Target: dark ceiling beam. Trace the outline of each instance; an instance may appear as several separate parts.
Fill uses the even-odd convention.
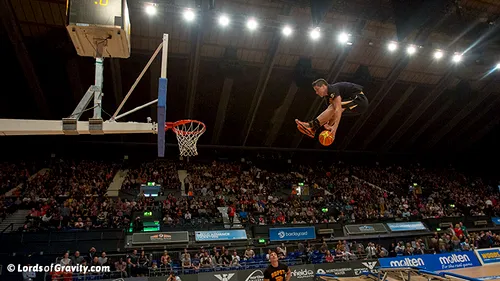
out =
[[[356,135],[362,127],[382,101],[387,95],[398,80],[399,76],[409,63],[409,57],[403,54],[391,71],[387,79],[383,84],[375,96],[370,102],[368,109],[364,114],[359,117],[354,125],[350,130],[347,135],[344,139],[339,148],[341,150],[345,150]]]
[[[407,145],[406,143],[406,147],[409,147],[413,145],[420,136],[423,133],[439,118],[440,118],[443,113],[453,104],[454,100],[455,99],[448,99],[444,105],[440,106],[438,110],[433,114],[431,118],[427,120],[425,124],[421,127],[419,129],[416,133],[412,135],[411,139],[409,139]]]
[[[268,131],[267,136],[265,142],[265,146],[272,146],[276,139],[284,123],[285,118],[287,113],[295,98],[296,93],[298,92],[298,88],[296,82],[292,81],[290,85],[286,96],[281,106],[277,108],[273,117],[271,120],[271,125]]]
[[[70,59],[69,58],[66,64],[66,69],[71,89],[72,89],[74,101],[75,101],[75,105],[79,103],[84,94],[84,89],[83,89],[81,80],[80,75],[78,59],[77,57],[74,57]]]
[[[364,150],[369,144],[383,129],[392,118],[394,114],[395,114],[408,98],[414,91],[416,88],[416,86],[409,86],[398,101],[385,116],[384,118],[364,141],[361,150]]]
[[[490,103],[482,110],[482,114],[479,114],[475,115],[466,122],[454,136],[450,138],[449,144],[453,143],[458,142],[459,138],[466,132],[489,111],[500,103],[500,94],[494,101]]]
[[[453,75],[452,77],[453,70],[449,70],[434,89],[430,92],[422,102],[420,102],[418,106],[397,130],[386,142],[383,146],[382,149],[383,152],[388,152],[393,146],[406,132],[422,115],[435,100],[445,91],[448,86],[453,80]]]
[[[268,83],[270,77],[276,61],[276,55],[279,48],[280,44],[282,38],[281,31],[276,31],[273,36],[269,50],[267,53],[265,61],[260,73],[255,93],[254,93],[252,101],[243,129],[242,141],[242,145],[245,146],[251,131],[255,118],[256,114],[258,110],[264,94],[266,90]],[[286,6],[281,14],[287,16],[291,13],[291,6]]]
[[[234,79],[226,77],[224,81],[221,96],[219,102],[213,134],[211,143],[216,145],[219,141],[221,131],[225,122],[225,119],[227,108],[232,90]]]
[[[404,56],[399,59],[391,71],[387,79],[374,97],[370,102],[367,112],[360,116],[354,125],[350,130],[339,147],[340,150],[345,150],[375,110],[387,95],[390,91],[410,61],[410,57],[402,55]],[[426,44],[433,30],[443,23],[446,18],[452,13],[450,11],[438,19],[431,18],[427,21],[419,31],[416,36],[414,42],[421,45]]]
[[[255,117],[266,89],[271,74],[276,60],[276,56],[281,40],[281,36],[280,32],[275,32],[273,36],[271,46],[266,58],[264,65],[261,70],[256,90],[253,96],[252,102],[243,129],[243,140],[242,145],[245,146],[249,136],[252,127],[255,120]]]
[[[9,0],[0,0],[0,17],[2,18],[2,22],[7,33],[25,76],[26,80],[31,91],[34,96],[35,101],[40,111],[40,117],[45,118],[50,118],[50,111],[42,89],[37,76],[35,69],[23,40],[23,37],[18,23],[16,20],[14,11]]]
[[[351,47],[347,46],[342,48],[340,53],[338,54],[336,59],[331,66],[328,74],[326,80],[332,83],[336,82],[341,72],[344,67],[348,57]],[[322,98],[316,97],[309,109],[304,120],[309,121],[315,118],[322,105],[324,100]],[[304,135],[297,130],[291,145],[293,148],[297,148],[300,144],[303,139]],[[313,92],[312,88],[310,92]]]
[[[473,144],[478,142],[484,137],[493,129],[498,126],[500,122],[500,118],[494,118],[489,122],[480,130],[474,133],[472,137],[464,139],[462,143],[458,145],[458,151],[462,151],[469,147]]]
[[[435,134],[424,146],[424,148],[429,149],[433,147],[457,125],[461,120],[465,118],[485,100],[489,97],[492,92],[493,87],[496,81],[490,81],[489,83],[480,89],[478,94],[474,100],[470,102],[445,125],[447,126],[443,126],[440,131]]]
[[[113,89],[115,100],[117,106],[120,104],[123,99],[122,81],[121,76],[121,69],[120,60],[116,58],[111,58],[110,60],[113,88]],[[152,90],[153,91],[157,92],[157,88]]]
[[[186,106],[185,114],[188,119],[194,118],[193,114],[195,99],[197,88],[198,76],[199,72],[200,56],[203,38],[204,29],[204,21],[205,17],[202,12],[201,15],[200,24],[193,30],[191,44],[190,60],[188,78],[188,88],[187,92],[188,96]]]

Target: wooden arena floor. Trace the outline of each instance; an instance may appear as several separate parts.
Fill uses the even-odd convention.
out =
[[[486,265],[488,266],[483,266],[468,268],[452,270],[447,271],[463,275],[465,276],[477,278],[482,277],[495,277],[497,278],[485,279],[488,280],[500,279],[500,265]]]
[[[448,270],[445,272],[451,272],[462,275],[470,277],[477,278],[484,280],[500,280],[500,265],[490,265],[486,266],[480,266],[471,268]],[[339,280],[344,281],[364,281],[371,280],[366,278],[360,277],[353,277],[349,278],[339,278]],[[425,281],[428,279],[424,277],[412,275],[411,280],[418,281]],[[393,281],[397,281],[401,278],[397,278],[393,275],[386,280]]]

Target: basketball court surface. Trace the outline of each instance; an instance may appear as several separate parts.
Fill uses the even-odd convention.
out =
[[[348,281],[375,280],[386,281],[384,280],[393,281],[409,281],[413,280],[418,281],[443,280],[467,280],[471,281],[486,280],[500,280],[500,266],[491,265],[489,266],[481,266],[442,271],[436,272],[423,270],[421,271],[414,268],[403,268],[397,269],[393,268],[389,269],[385,268],[381,268],[378,274],[370,274],[366,276],[343,278],[316,278],[316,280],[332,281],[333,280]],[[443,274],[444,273],[450,273],[448,274]]]

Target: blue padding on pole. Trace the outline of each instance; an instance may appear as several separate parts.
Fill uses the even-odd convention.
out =
[[[167,90],[168,78],[159,78],[158,96],[157,111],[158,132],[157,133],[158,140],[157,146],[158,144],[158,157],[164,157],[165,151],[165,133],[166,111],[166,106]]]

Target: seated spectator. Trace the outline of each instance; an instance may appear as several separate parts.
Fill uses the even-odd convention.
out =
[[[240,259],[239,255],[238,255],[236,250],[234,250],[232,255],[231,257],[231,261],[230,266],[240,266]]]
[[[81,256],[79,251],[76,251],[74,254],[73,258],[72,256],[72,264],[74,265],[78,265],[82,264],[82,263],[84,260],[85,259]]]
[[[208,252],[205,252],[201,254],[200,263],[201,267],[208,268],[212,267],[212,261],[210,255],[209,256]]]
[[[253,259],[255,258],[255,254],[253,250],[249,247],[251,246],[247,246],[247,247],[244,254],[244,260],[248,260]]]
[[[60,263],[63,266],[71,266],[72,264],[72,262],[70,258],[69,259],[69,254],[70,253],[66,252],[61,260]]]
[[[331,255],[330,251],[326,251],[328,252],[325,252],[325,260],[327,263],[331,263],[334,262],[334,258],[333,255]]]

